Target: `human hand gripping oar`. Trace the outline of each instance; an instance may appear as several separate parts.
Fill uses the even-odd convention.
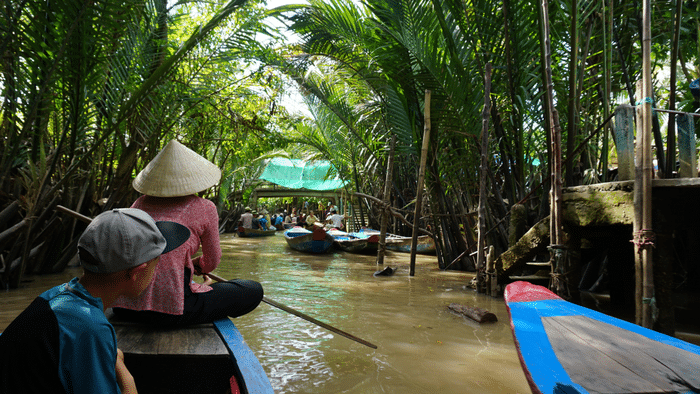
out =
[[[332,326],[289,307],[267,298],[263,297],[262,301],[270,305],[297,316],[303,319],[320,326],[326,329],[374,349],[377,349],[377,346]],[[60,205],[56,205],[58,210],[71,215],[83,221],[88,223],[92,221],[92,219],[79,213]],[[226,282],[226,280],[212,273],[208,273],[203,275],[220,282]]]
[[[324,328],[330,331],[377,350],[377,346],[355,336],[314,318],[280,303],[263,296],[262,301],[270,305],[297,316],[301,318]],[[226,279],[223,278],[211,273],[203,274],[203,275],[220,282],[226,282]]]

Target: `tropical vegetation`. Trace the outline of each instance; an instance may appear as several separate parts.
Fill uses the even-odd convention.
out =
[[[526,204],[534,220],[546,216],[550,157],[548,104],[545,98],[545,54],[550,50],[554,105],[562,131],[565,186],[606,180],[615,164],[615,148],[610,117],[618,104],[636,104],[634,86],[641,73],[641,2],[563,0],[549,3],[546,16],[541,3],[525,0],[475,1],[453,0],[309,0],[308,4],[267,9],[264,1],[70,0],[56,1],[4,1],[0,29],[2,109],[0,123],[0,275],[4,285],[17,286],[23,274],[60,271],[70,262],[82,224],[56,212],[58,204],[91,216],[111,207],[128,206],[137,197],[129,182],[169,139],[176,138],[221,167],[224,175],[219,185],[206,193],[225,212],[247,203],[230,197],[251,186],[267,158],[276,156],[329,160],[349,182],[348,191],[389,201],[396,215],[392,217],[393,232],[406,233],[414,223],[437,238],[441,268],[474,269],[476,210],[479,193],[479,167],[483,147],[488,161],[488,242],[501,252],[507,247],[507,216],[514,203]],[[653,2],[653,66],[655,107],[692,112],[698,105],[688,85],[698,77],[698,20],[695,2]],[[657,154],[661,176],[672,176],[676,154],[673,115],[656,114]],[[385,207],[370,198],[358,198],[376,227]],[[430,129],[424,186],[417,183],[425,128]],[[483,115],[486,66],[491,65],[490,111]],[[413,218],[418,188],[424,188],[419,220]],[[488,146],[481,144],[482,124],[487,124]],[[302,100],[309,110],[301,113],[292,109]],[[544,27],[549,27],[549,47],[545,46]],[[390,179],[390,196],[385,196],[386,179]],[[294,33],[292,41],[284,26]]]

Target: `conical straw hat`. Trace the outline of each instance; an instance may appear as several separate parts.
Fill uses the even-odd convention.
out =
[[[171,140],[156,156],[136,177],[133,182],[134,189],[143,194],[159,197],[174,197],[190,195],[207,189],[220,181],[222,171],[214,164],[175,140]]]

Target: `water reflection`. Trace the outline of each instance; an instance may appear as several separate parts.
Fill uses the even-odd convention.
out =
[[[280,234],[272,238],[244,239],[226,235],[222,238],[223,262],[217,273],[221,276],[255,279],[262,283],[268,297],[377,345],[377,351],[267,305],[262,305],[252,313],[234,321],[263,365],[278,393],[528,393],[529,389],[518,361],[503,301],[477,294],[465,286],[471,278],[471,274],[438,271],[434,256],[418,256],[415,278],[408,275],[409,254],[394,253],[387,256],[384,264],[399,268],[392,277],[373,277],[377,268],[374,257],[337,252],[325,255],[308,255],[290,249]],[[499,316],[499,322],[481,325],[449,311],[446,306],[453,302],[482,307]]]

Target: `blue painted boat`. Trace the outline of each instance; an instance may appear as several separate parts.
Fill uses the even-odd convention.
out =
[[[319,254],[328,252],[333,245],[334,241],[333,237],[325,231],[325,229],[316,226],[313,231],[300,227],[294,227],[285,231],[284,234],[285,239],[290,247],[295,250],[310,253],[317,253]]]
[[[522,366],[533,393],[700,393],[700,347],[677,339],[566,301],[544,287],[521,281],[509,284],[506,288],[504,298],[510,315],[512,331]]]
[[[378,249],[379,234],[364,232],[353,232],[349,233],[338,230],[331,230],[327,232],[334,238],[334,245],[345,252],[367,254],[376,253]]]
[[[274,394],[269,380],[258,360],[244,341],[239,331],[230,319],[224,319],[211,323],[172,329],[157,329],[150,326],[116,320],[111,318],[116,333],[118,346],[124,353],[126,366],[134,377],[139,393],[208,393]]]
[[[411,251],[412,237],[402,236],[391,234],[387,234],[385,241],[386,243],[386,249],[398,252],[410,253]],[[423,254],[435,254],[436,248],[433,238],[427,235],[421,235],[417,237],[416,253]]]

